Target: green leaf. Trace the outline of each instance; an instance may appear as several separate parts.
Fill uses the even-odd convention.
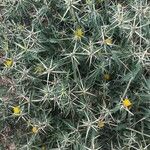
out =
[[[125,75],[122,79],[122,81],[129,81],[132,77],[133,81],[141,70],[142,68],[140,64],[138,62],[135,66],[135,68],[130,72]]]

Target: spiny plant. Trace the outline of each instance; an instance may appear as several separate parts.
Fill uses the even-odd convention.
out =
[[[150,149],[150,80],[150,12],[150,4],[148,0],[127,0],[125,1],[113,0],[16,0],[1,0],[0,5],[0,89],[0,106],[1,110],[0,115],[0,148],[3,150],[7,149],[16,150],[122,150],[146,150]]]

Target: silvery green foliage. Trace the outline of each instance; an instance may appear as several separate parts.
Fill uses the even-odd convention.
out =
[[[55,150],[98,150],[143,149],[148,150],[150,142],[150,135],[149,131],[150,127],[149,119],[150,113],[149,109],[150,91],[150,56],[149,47],[150,35],[149,31],[150,13],[149,0],[129,0],[125,1],[103,0],[15,0],[5,0],[0,3],[0,104],[1,108],[0,133],[1,149],[6,149],[12,147],[25,150],[40,149],[44,148]],[[131,108],[125,108],[122,103],[125,98],[129,98],[132,104]],[[21,110],[21,114],[14,117],[12,107],[19,106]],[[5,60],[9,58],[13,59],[13,65],[9,67],[4,66]],[[35,126],[38,128],[38,133],[34,134],[31,129]],[[103,121],[104,125],[98,126],[99,121]],[[79,38],[74,37],[79,34]],[[77,34],[76,30],[81,32]]]

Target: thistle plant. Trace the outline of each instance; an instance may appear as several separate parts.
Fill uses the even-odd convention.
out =
[[[150,61],[150,2],[147,0],[128,0],[124,1],[114,0],[17,0],[2,0],[0,3],[0,103],[1,110],[0,115],[0,149],[4,150],[8,149],[15,150],[122,150],[150,150]]]

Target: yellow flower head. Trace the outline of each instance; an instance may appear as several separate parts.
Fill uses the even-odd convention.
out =
[[[32,129],[32,131],[35,135],[37,133],[39,129],[38,128],[37,126],[33,126]]]
[[[101,120],[98,121],[98,126],[99,128],[103,128],[105,126],[105,122]]]
[[[6,66],[4,67],[10,68],[13,64],[13,59],[12,58],[8,58],[2,63]]]
[[[81,28],[77,28],[74,32],[74,35],[76,39],[81,39],[82,38],[84,33]]]
[[[34,69],[34,72],[38,74],[40,74],[44,72],[45,70],[45,69],[42,64],[38,64]]]
[[[19,106],[15,106],[14,108],[13,106],[13,114],[16,115],[20,115],[21,114],[21,110]]]
[[[43,145],[42,148],[42,150],[46,150],[46,146]]]
[[[108,38],[104,40],[104,44],[108,45],[112,45],[113,44],[113,40],[110,38]]]
[[[123,101],[123,106],[127,108],[130,108],[132,104],[128,98],[125,98]]]
[[[111,76],[110,78],[110,74],[106,73],[108,74],[104,74],[103,78],[105,78],[103,79],[107,81],[110,80]]]
[[[24,25],[18,25],[18,27],[17,27],[19,31],[24,31],[25,27]]]

